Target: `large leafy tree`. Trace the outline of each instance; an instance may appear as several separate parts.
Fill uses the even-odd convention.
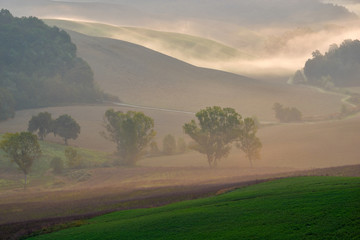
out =
[[[218,106],[213,106],[199,111],[196,115],[198,123],[193,120],[189,123],[186,123],[183,127],[185,133],[189,135],[196,143],[193,148],[201,153],[206,154],[209,166],[212,167],[216,167],[219,161],[224,158],[229,154],[231,148],[231,144],[238,138],[243,124],[241,115],[231,108],[222,108]]]
[[[260,139],[256,136],[257,130],[257,125],[254,119],[252,118],[245,118],[241,133],[239,137],[239,141],[237,145],[246,155],[249,161],[250,161],[250,165],[253,166],[253,165],[252,161],[260,158],[260,152],[262,145]]]
[[[66,145],[68,145],[68,140],[71,139],[76,139],[80,133],[80,126],[70,115],[64,114],[55,119],[53,125],[53,134],[58,135],[64,139],[65,146]]]
[[[119,111],[115,111],[112,109],[110,109],[105,112],[104,125],[107,131],[107,135],[104,131],[103,135],[108,139],[116,143],[117,147],[117,153],[120,158],[120,163],[126,165],[135,165],[142,155],[144,150],[155,136],[154,125],[153,119],[140,112],[129,111],[126,113]]]
[[[37,136],[29,132],[23,132],[19,133],[8,133],[3,136],[3,140],[0,143],[0,148],[6,153],[9,158],[19,166],[20,170],[22,170],[24,174],[24,181],[25,183],[24,188],[26,188],[27,182],[27,176],[35,159],[39,158],[41,155],[41,150],[39,144],[37,140]]]
[[[51,132],[52,132],[53,121],[50,113],[46,112],[41,112],[37,115],[32,117],[29,122],[28,125],[28,131],[31,132],[36,132],[36,130],[39,137],[41,141],[42,140],[43,140],[45,136]]]

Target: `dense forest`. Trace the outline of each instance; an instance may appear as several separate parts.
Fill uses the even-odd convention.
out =
[[[312,53],[313,57],[306,62],[303,71],[300,70],[295,73],[294,80],[295,83],[305,83],[326,88],[339,87],[360,86],[360,40],[345,40],[340,46],[333,44],[330,46],[328,51],[323,55],[317,50]]]
[[[87,63],[76,55],[76,47],[71,41],[70,37],[66,32],[55,27],[49,27],[40,20],[35,17],[14,17],[8,10],[2,9],[0,12],[0,121],[13,116],[15,110],[28,108],[50,106],[74,103],[81,103],[94,102],[100,99],[104,96],[95,86],[92,70]]]

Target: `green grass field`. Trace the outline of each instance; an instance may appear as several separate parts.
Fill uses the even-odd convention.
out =
[[[181,202],[157,208],[132,210],[116,212],[95,218],[79,223],[80,226],[45,235],[34,237],[29,239],[147,239],[360,239],[360,178],[338,177],[298,177],[272,181],[236,190],[225,194],[203,199]]]
[[[67,169],[67,161],[65,155],[65,150],[68,146],[60,144],[43,141],[39,141],[40,147],[42,152],[42,156],[34,161],[28,178],[30,186],[34,185],[51,185],[55,179],[53,175],[48,175],[46,174],[51,168],[51,160],[56,157],[63,159],[65,170]],[[18,166],[8,158],[4,152],[0,149],[0,167],[3,171],[0,172],[0,191],[3,190],[23,187],[24,181],[22,177],[19,178],[15,173],[17,172],[22,174],[21,170],[17,170]],[[76,147],[71,146],[77,151],[77,153],[81,156],[83,164],[82,168],[101,167],[105,162],[109,161],[110,157],[108,153],[103,152],[99,151]],[[13,173],[12,176],[3,173]],[[2,138],[2,134],[0,134],[0,142]]]

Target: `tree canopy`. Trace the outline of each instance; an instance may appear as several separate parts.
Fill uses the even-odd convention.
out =
[[[314,51],[311,58],[305,64],[303,71],[303,76],[301,76],[300,71],[297,71],[294,76],[295,83],[305,83],[326,88],[330,88],[334,86],[340,87],[355,86],[360,86],[360,40],[344,40],[340,46],[334,44],[330,45],[329,50],[324,55],[318,50]]]
[[[22,170],[24,174],[25,179],[25,183],[24,188],[26,187],[27,181],[27,176],[35,159],[39,158],[41,155],[41,151],[40,146],[37,140],[37,136],[29,132],[23,132],[19,133],[8,133],[3,136],[3,140],[0,143],[0,148],[6,153],[9,158],[19,166],[20,170]]]
[[[279,121],[284,122],[292,122],[301,121],[302,119],[302,114],[297,108],[293,107],[284,107],[279,103],[275,103],[273,107],[273,109],[275,112],[275,116]]]
[[[241,134],[240,135],[239,141],[237,146],[245,153],[250,162],[250,165],[253,166],[252,160],[259,159],[260,157],[260,150],[262,146],[260,139],[256,136],[257,130],[257,125],[254,119],[252,118],[245,118]]]
[[[231,108],[222,108],[218,106],[213,106],[199,111],[196,115],[198,123],[193,120],[189,123],[186,123],[183,127],[184,131],[194,140],[196,144],[192,148],[206,155],[210,167],[216,167],[219,161],[230,153],[231,143],[238,139],[243,124],[241,115]]]
[[[42,140],[43,140],[45,136],[53,131],[53,121],[50,113],[46,112],[40,112],[37,116],[33,116],[29,122],[28,125],[28,131],[31,132],[36,132],[36,130],[39,137],[41,141]]]
[[[120,164],[127,165],[135,165],[142,155],[144,150],[152,140],[156,134],[154,130],[154,123],[153,119],[140,112],[129,111],[126,113],[119,111],[115,111],[112,109],[110,109],[105,112],[104,123],[105,128],[108,134],[104,133],[103,134],[106,138],[116,143],[117,147],[117,153],[120,158]]]
[[[76,139],[80,133],[80,126],[70,115],[64,114],[55,119],[53,123],[53,134],[58,135],[64,139],[65,146],[66,144],[67,146],[69,138],[70,139]]]
[[[95,87],[92,70],[87,63],[76,55],[76,47],[71,41],[70,37],[66,32],[55,27],[49,27],[40,20],[35,17],[13,17],[8,10],[2,9],[0,12],[0,120],[12,116],[15,109],[20,109],[36,107],[50,106],[78,102],[93,102],[100,98],[104,95]]]

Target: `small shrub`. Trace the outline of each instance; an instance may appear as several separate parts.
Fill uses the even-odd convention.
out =
[[[163,153],[167,155],[170,155],[175,154],[176,150],[176,141],[173,135],[169,134],[165,136],[163,140]]]
[[[63,160],[59,157],[55,157],[50,161],[52,162],[50,164],[51,168],[53,168],[53,172],[56,174],[62,174],[64,169],[64,164]]]
[[[67,147],[65,150],[65,154],[67,161],[67,166],[70,168],[79,168],[83,167],[83,160],[82,158],[75,149],[71,147]]]
[[[288,107],[284,107],[280,104],[279,103],[275,103],[273,107],[274,112],[275,110],[275,115],[278,120],[282,122],[292,122],[301,121],[302,119],[302,114],[298,109],[294,107],[290,108]]]

